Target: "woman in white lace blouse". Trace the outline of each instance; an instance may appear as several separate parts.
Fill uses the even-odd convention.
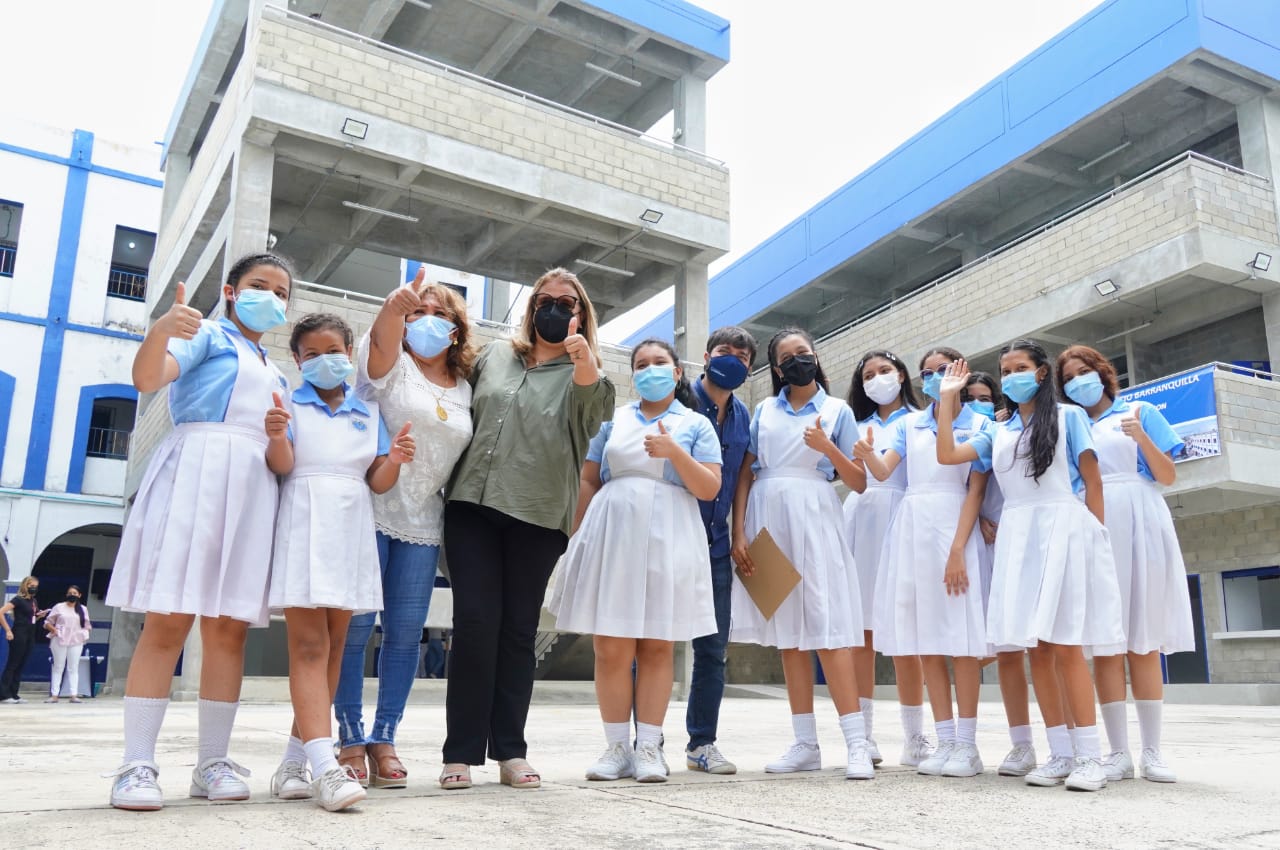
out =
[[[382,573],[384,608],[380,615],[383,635],[378,664],[379,687],[375,719],[366,737],[362,715],[362,695],[366,650],[376,614],[356,615],[350,624],[335,703],[341,746],[338,762],[351,768],[361,783],[386,788],[405,788],[408,773],[395,754],[395,736],[418,665],[419,645],[434,583],[443,523],[442,489],[472,435],[471,388],[467,381],[474,355],[464,300],[454,291],[440,284],[424,283],[421,269],[412,283],[390,294],[358,348],[358,392],[376,400],[387,423],[410,423],[418,447],[414,463],[403,466],[397,486],[374,499],[374,514]]]

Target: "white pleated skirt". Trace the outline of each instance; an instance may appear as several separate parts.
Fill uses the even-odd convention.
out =
[[[981,540],[975,528],[965,545],[965,559],[969,584],[966,594],[948,595],[944,579],[949,554],[955,534],[955,519],[959,517],[965,497],[965,490],[951,487],[911,488],[907,491],[888,530],[881,556],[881,568],[876,586],[873,626],[876,648],[886,656],[935,655],[958,657],[986,657],[989,653],[982,599],[979,545]]]
[[[318,473],[293,474],[282,485],[277,516],[269,598],[269,609],[277,612],[289,607],[342,609],[363,613],[382,610],[382,581],[375,534],[372,497],[366,481],[349,475]]]
[[[832,485],[818,477],[793,477],[765,472],[758,476],[751,489],[745,519],[745,531],[751,540],[765,527],[802,577],[771,619],[765,620],[735,573],[732,590],[730,640],[788,649],[814,650],[863,646],[864,629],[857,569],[844,537],[841,503]]]
[[[881,555],[890,524],[905,494],[905,489],[887,486],[870,486],[861,494],[851,493],[844,502],[846,536],[857,568],[860,600],[863,622],[874,630],[874,607],[878,573],[881,568]]]
[[[268,620],[267,596],[278,485],[265,460],[266,434],[245,427],[220,423],[186,423],[177,426],[156,450],[141,483],[122,536],[106,600],[109,605],[133,612],[180,613],[211,617],[227,616],[264,627]]]
[[[996,539],[990,599],[987,615],[988,642],[1004,651],[1035,646],[1041,641],[1058,644],[1102,647],[1124,643],[1119,590],[1107,531],[1078,499],[1064,497],[1005,504]]]
[[[707,537],[696,499],[684,488],[636,474],[611,478],[591,501],[578,531],[571,539],[556,574],[547,605],[561,631],[626,638],[685,641],[717,632]]]
[[[1185,566],[1169,509],[1158,489],[1150,482],[1135,474],[1131,476],[1104,476],[1104,513],[1113,551],[1121,600],[1121,612],[1126,640],[1123,646],[1094,646],[1093,653],[1105,655],[1127,651],[1142,654],[1158,651],[1165,654],[1195,650],[1195,638]]]

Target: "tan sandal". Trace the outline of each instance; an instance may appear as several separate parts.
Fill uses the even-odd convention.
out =
[[[396,754],[392,744],[372,744],[367,746],[369,770],[370,774],[369,783],[371,787],[390,789],[401,789],[407,787],[407,770]],[[373,747],[384,748],[380,755],[374,752]]]
[[[365,745],[356,745],[342,748],[337,758],[339,765],[343,768],[363,787],[369,787],[369,777],[366,766],[367,754]]]
[[[470,772],[470,766],[462,763],[449,763],[444,765],[439,781],[440,787],[445,790],[460,790],[472,788],[472,782]]]
[[[500,762],[500,783],[516,789],[535,789],[541,786],[540,774],[523,758],[514,758]]]

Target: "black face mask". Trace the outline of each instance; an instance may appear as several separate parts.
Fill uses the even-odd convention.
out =
[[[534,315],[534,326],[539,336],[548,343],[557,344],[563,342],[568,335],[568,329],[570,321],[573,317],[573,313],[556,302],[552,302],[536,311]]]
[[[65,598],[68,603],[79,604],[80,600],[80,596],[76,595],[67,595]]]
[[[782,378],[785,383],[792,386],[804,386],[814,381],[818,370],[817,361],[815,355],[797,355],[778,367]]]

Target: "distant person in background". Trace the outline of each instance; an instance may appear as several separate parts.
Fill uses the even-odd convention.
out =
[[[50,635],[50,645],[52,660],[49,703],[58,703],[65,669],[71,696],[69,702],[80,703],[79,688],[79,663],[83,647],[90,637],[92,627],[87,608],[82,601],[82,592],[78,586],[72,585],[67,590],[64,602],[56,604],[49,611],[43,627]]]
[[[28,576],[21,581],[17,595],[0,607],[0,623],[3,627],[8,645],[8,658],[0,679],[0,703],[25,703],[19,693],[22,670],[29,656],[36,633],[36,622],[47,615],[49,611],[39,609],[36,597],[39,585],[35,576]],[[13,627],[9,626],[3,615],[12,615]]]

